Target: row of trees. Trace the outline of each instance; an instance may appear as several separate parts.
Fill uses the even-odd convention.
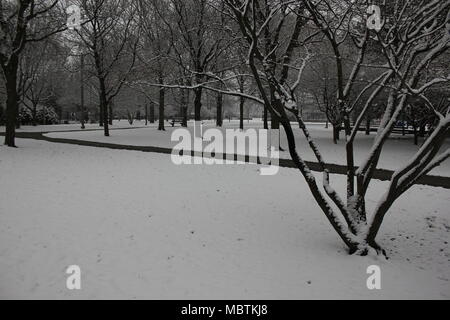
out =
[[[183,125],[187,126],[188,106],[192,99],[196,122],[201,120],[202,103],[205,91],[216,94],[217,126],[222,125],[223,103],[224,96],[238,97],[242,127],[244,104],[249,101],[261,105],[266,129],[270,115],[272,129],[282,127],[286,134],[292,159],[305,179],[317,203],[333,227],[352,253],[366,254],[372,249],[383,252],[376,239],[385,216],[395,201],[421,178],[449,157],[449,150],[440,150],[448,134],[450,122],[448,94],[448,65],[450,0],[393,0],[383,6],[381,24],[375,27],[367,22],[377,12],[368,12],[367,0],[153,0],[149,1],[101,0],[73,0],[82,12],[80,27],[70,33],[66,32],[64,8],[60,2],[21,0],[1,2],[0,13],[0,57],[7,94],[6,122],[7,126],[5,144],[14,147],[14,130],[20,95],[27,91],[27,101],[33,101],[32,92],[21,88],[18,74],[27,46],[43,50],[41,56],[47,57],[48,39],[70,52],[70,64],[87,73],[86,78],[95,82],[105,136],[109,135],[112,102],[124,88],[130,88],[154,101],[155,89],[159,106],[159,129],[164,131],[165,105],[168,90],[178,98],[184,120]],[[372,212],[366,208],[367,193],[386,141],[405,114],[415,119],[425,119],[432,129],[424,144],[410,160],[395,172],[386,191]],[[345,192],[341,194],[332,187],[326,161],[304,123],[301,110],[306,100],[312,98],[333,125],[335,142],[344,133],[348,173]],[[381,119],[371,151],[357,167],[354,156],[354,143],[360,128],[374,116]],[[297,150],[291,119],[297,121],[322,169],[323,177],[321,185]],[[46,79],[54,68],[48,65],[40,74]],[[39,57],[32,56],[33,63]],[[46,88],[45,95],[52,94]]]
[[[81,73],[81,90],[85,92],[93,88],[98,101],[100,117],[100,125],[104,127],[105,136],[109,135],[109,129],[113,116],[113,102],[126,86],[146,97],[148,105],[156,101],[159,106],[159,129],[164,131],[165,108],[168,98],[166,84],[197,85],[194,90],[172,88],[170,99],[181,106],[181,114],[184,118],[183,125],[187,125],[189,105],[192,99],[196,120],[202,117],[202,103],[205,97],[203,87],[199,85],[208,78],[206,72],[212,72],[221,62],[219,58],[233,39],[225,40],[221,33],[224,20],[216,21],[216,13],[206,0],[189,3],[182,1],[139,1],[131,3],[124,1],[77,0],[65,2],[60,1],[44,2],[32,1],[6,2],[0,9],[4,27],[1,32],[5,40],[3,54],[6,97],[12,98],[7,100],[7,131],[5,143],[14,147],[14,129],[18,124],[19,106],[30,110],[34,119],[40,106],[46,103],[50,98],[68,100],[73,94],[70,88],[64,88],[63,84],[74,87],[74,78]],[[81,25],[73,30],[68,29],[66,23],[72,21],[72,12],[66,14],[66,8],[73,4],[80,8]],[[217,95],[217,104],[220,110],[224,100],[222,94]],[[81,113],[86,112],[85,100],[78,104]],[[224,111],[218,110],[219,125]],[[39,32],[34,31],[39,24],[43,25]],[[152,90],[154,83],[162,87]],[[22,14],[26,20],[21,28]]]
[[[172,89],[169,96],[180,108],[180,115],[184,118],[183,125],[187,125],[189,105],[192,99],[195,120],[201,119],[205,88],[216,92],[217,126],[223,123],[223,91],[230,91],[230,86],[239,93],[239,115],[243,129],[245,93],[253,94],[257,89],[256,83],[247,72],[245,47],[241,47],[242,42],[230,16],[225,13],[225,2],[195,1],[140,1],[130,6],[126,1],[92,1],[79,0],[70,2],[80,7],[82,23],[77,30],[70,32],[63,26],[67,18],[61,6],[51,7],[54,26],[47,26],[39,39],[34,39],[21,54],[18,67],[17,92],[19,103],[36,115],[39,106],[51,99],[69,96],[70,88],[60,88],[65,78],[81,73],[81,81],[88,87],[94,88],[99,107],[100,123],[108,136],[113,116],[113,100],[120,95],[124,86],[130,87],[146,97],[147,102],[158,101],[159,129],[163,131],[168,88]],[[296,88],[296,95],[301,98],[303,104],[312,100],[333,127],[333,139],[336,144],[345,125],[339,101],[349,95],[354,99],[370,79],[372,74],[381,70],[361,68],[357,79],[347,79],[351,90],[343,90],[344,82],[334,68],[336,53],[340,55],[339,69],[345,74],[350,72],[359,49],[353,42],[354,37],[347,36],[340,40],[329,42],[324,34],[322,40],[315,36],[305,48],[309,52],[303,56],[308,67],[303,70],[301,85]],[[401,118],[415,129],[415,138],[424,133],[424,128],[433,127],[436,120],[433,112],[420,103],[409,104]],[[370,132],[371,120],[381,116],[387,91],[383,90],[380,98],[375,98],[366,114],[366,133]],[[286,36],[284,30],[265,34],[267,49],[273,48],[276,42]],[[382,60],[381,51],[368,49],[363,53],[367,61],[376,62]],[[355,123],[363,102],[359,99],[351,111],[350,122]],[[307,24],[302,32],[314,34],[314,26]],[[83,101],[77,104],[81,114],[87,111]],[[265,127],[268,128],[268,109],[264,108]],[[272,128],[279,128],[275,117],[272,122]],[[219,82],[216,77],[229,79]],[[360,16],[366,14],[362,6]],[[44,34],[58,36],[50,38]]]

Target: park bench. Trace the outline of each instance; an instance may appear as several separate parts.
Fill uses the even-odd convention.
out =
[[[184,117],[173,117],[175,118],[171,118],[173,119],[168,122],[170,123],[172,127],[174,127],[176,123],[183,124],[184,119],[182,118]]]

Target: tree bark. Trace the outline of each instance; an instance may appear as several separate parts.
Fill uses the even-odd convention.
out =
[[[340,139],[340,132],[341,130],[340,125],[337,125],[333,124],[333,143],[336,144],[337,144]]]
[[[99,126],[102,127],[104,126],[104,115],[103,117],[104,112],[102,103],[100,103],[99,106]]]
[[[145,126],[148,126],[148,106],[146,103],[145,108]]]
[[[188,107],[189,95],[189,91],[182,89],[181,90],[181,105],[182,127],[187,127],[188,125]]]
[[[80,101],[81,127],[84,131],[85,127],[85,114],[84,110],[85,106],[84,97],[84,57],[82,54],[80,57],[80,95],[81,93]]]
[[[4,77],[7,95],[6,110],[6,119],[5,145],[12,147],[16,147],[15,142],[15,133],[17,121],[18,105],[18,101],[19,97],[17,91],[17,73],[19,65],[19,57],[26,44],[27,28],[30,21],[26,17],[26,13],[32,1],[21,1],[17,3],[17,21],[14,28],[15,34],[12,45],[11,56],[8,57],[4,52],[0,52],[0,59]],[[2,14],[2,23],[6,21],[3,20],[3,11]],[[1,29],[4,29],[3,24]]]
[[[271,129],[279,130],[280,128],[280,123],[278,118],[273,114],[272,113],[271,122]],[[270,95],[272,104],[273,106],[276,102],[275,97],[275,90],[271,85],[270,90]]]
[[[268,110],[266,106],[264,106],[264,112],[263,119],[264,125],[264,129],[267,130],[269,129],[268,124]]]
[[[244,97],[240,97],[240,129],[243,130],[244,130],[244,111],[245,99]]]
[[[182,123],[182,127],[183,127],[187,128],[188,126],[188,108],[189,107],[185,106],[183,107],[182,108],[182,116],[183,118]]]
[[[15,142],[15,134],[17,118],[18,106],[18,101],[17,103],[18,96],[16,84],[17,82],[18,58],[11,57],[11,61],[10,62],[4,71],[6,83],[7,99],[6,104],[5,121],[6,126],[5,139],[4,144],[10,147],[16,147]]]
[[[223,94],[219,92],[218,94],[217,92],[217,107],[216,126],[218,127],[222,127],[223,125]]]
[[[419,132],[419,136],[421,137],[425,137],[426,135],[426,126],[425,124],[421,124]]]
[[[243,130],[244,130],[244,111],[245,99],[242,95],[240,98],[240,129]],[[244,93],[245,89],[244,84],[244,79],[242,76],[239,81],[239,88],[241,93]]]
[[[106,96],[106,90],[105,79],[101,77],[99,77],[100,93],[100,97],[101,115],[102,123],[103,121],[104,134],[106,137],[110,136],[109,129],[109,124],[108,115],[109,111],[108,104]]]
[[[155,105],[153,101],[151,101],[150,104],[150,119],[149,119],[151,124],[155,123]]]
[[[33,103],[32,112],[31,110],[32,116],[32,126],[37,126],[37,105]]]
[[[355,252],[357,248],[357,243],[355,243],[350,239],[349,239],[343,230],[340,222],[337,218],[333,213],[327,201],[322,194],[319,189],[313,177],[310,172],[310,170],[303,161],[302,161],[297,152],[296,147],[295,137],[291,126],[287,117],[282,120],[282,124],[287,138],[289,149],[290,154],[293,161],[304,176],[312,194],[316,201],[319,206],[325,214],[328,219],[335,230],[339,235],[344,242],[349,248],[350,252]]]
[[[416,147],[419,143],[419,136],[417,128],[417,126],[414,122],[413,126],[414,134],[414,145],[416,145]]]
[[[366,135],[370,135],[371,131],[371,118],[369,112],[368,112],[366,116],[366,128],[365,133]]]
[[[164,115],[165,109],[165,89],[163,88],[161,88],[159,92],[159,125],[158,130],[161,131],[165,131],[164,120],[165,122],[165,113]]]
[[[202,87],[197,87],[199,88],[194,89],[194,96],[195,94],[194,103],[195,117],[195,121],[201,121],[201,117],[202,99]]]

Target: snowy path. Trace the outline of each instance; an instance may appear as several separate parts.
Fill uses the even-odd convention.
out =
[[[77,132],[55,132],[47,134],[48,137],[54,138],[69,139],[134,146],[172,148],[177,144],[171,141],[171,133],[180,127],[172,128],[168,126],[166,132],[159,132],[153,124],[147,128],[143,128],[136,130],[121,130],[113,131],[110,137],[104,137],[101,131]],[[417,151],[419,147],[412,144],[411,136],[403,137],[400,135],[393,135],[393,137],[387,141],[382,153],[378,169],[393,170],[398,169],[400,164],[404,163],[410,159]],[[309,129],[318,146],[324,157],[326,162],[338,165],[345,165],[345,141],[340,141],[338,145],[333,144],[331,137],[331,131],[327,129],[321,124],[309,124]],[[356,166],[360,165],[370,151],[375,135],[367,136],[363,133],[359,133],[355,143],[355,156]],[[316,159],[298,126],[293,126],[299,153],[305,160],[315,162]],[[450,161],[446,161],[439,167],[434,169],[430,175],[434,175],[450,177]],[[233,121],[231,122],[225,122],[222,130],[239,128],[238,122]],[[245,123],[245,128],[262,128],[262,122],[252,122],[249,124]],[[216,128],[214,123],[210,122],[205,122],[204,129]],[[287,145],[286,138],[282,132],[281,145],[286,149]],[[284,159],[290,159],[289,152],[281,152],[280,157]],[[450,138],[443,144],[442,151],[450,147]],[[194,124],[190,123],[189,129],[192,133]]]
[[[54,135],[52,134],[36,132],[19,132],[16,137],[28,139],[42,140],[50,142],[76,145],[110,149],[148,152],[164,154],[172,154],[172,149],[161,147],[126,145],[102,142],[53,137]],[[418,180],[417,184],[445,188],[450,189],[450,176],[442,176],[428,175]],[[374,179],[382,181],[390,181],[393,174],[392,170],[377,169],[374,173]],[[330,173],[335,174],[346,175],[347,171],[347,167],[342,165],[330,164],[327,167]],[[292,160],[280,158],[279,162],[279,166],[285,168],[296,168],[296,166]],[[317,162],[308,162],[307,163],[311,170],[321,172],[323,171]],[[226,159],[226,155],[215,155],[218,157]],[[80,131],[76,131],[63,132],[66,133],[79,133]],[[126,128],[117,128],[113,130],[119,130],[124,131]],[[247,157],[245,162],[251,162]],[[140,128],[128,128],[130,130]],[[237,159],[236,153],[233,158]],[[87,131],[81,131],[82,134]]]
[[[448,215],[449,192],[445,189],[416,186],[398,201],[390,213],[380,235],[380,243],[387,248],[391,259],[386,261],[371,257],[350,257],[307,191],[303,178],[293,169],[282,169],[278,175],[271,177],[260,177],[257,166],[174,166],[167,155],[127,151],[101,149],[28,140],[19,140],[19,150],[0,146],[0,176],[5,187],[0,194],[0,298],[61,298],[65,299],[122,298],[224,299],[375,298],[450,298],[450,223]],[[77,292],[67,291],[65,269],[74,263],[82,268],[82,290]],[[382,291],[370,291],[366,289],[367,266],[379,264],[382,271]],[[373,207],[387,184],[383,182],[374,182],[369,192],[368,207]],[[344,191],[344,177],[332,176],[332,184]]]

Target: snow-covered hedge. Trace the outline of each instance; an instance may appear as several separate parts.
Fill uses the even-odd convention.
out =
[[[57,114],[53,108],[43,107],[36,111],[35,119],[33,119],[33,112],[26,108],[22,109],[19,114],[19,120],[22,125],[29,125],[33,124],[44,125],[44,124],[49,125],[56,124],[59,122],[59,118]]]

